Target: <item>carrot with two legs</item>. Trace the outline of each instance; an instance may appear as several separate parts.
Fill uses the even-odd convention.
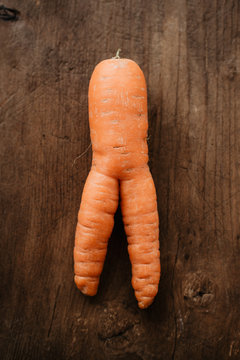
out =
[[[160,275],[159,224],[155,186],[148,165],[148,157],[147,134],[148,125],[147,110],[147,94],[145,78],[140,68],[133,60],[116,58],[105,60],[97,65],[91,77],[89,88],[89,121],[93,155],[91,169],[86,181],[83,191],[79,213],[75,239],[74,258],[75,283],[82,293],[92,296],[96,294],[106,254],[108,241],[114,225],[114,215],[117,209],[120,197],[124,226],[128,242],[128,250],[132,267],[132,285],[140,308],[145,308],[149,306],[157,293]]]

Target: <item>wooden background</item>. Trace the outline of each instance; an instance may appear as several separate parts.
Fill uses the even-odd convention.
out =
[[[1,359],[28,359],[133,360],[240,359],[240,169],[240,0],[224,0],[118,0],[6,0],[5,6],[18,9],[21,14],[16,22],[0,20],[0,98],[1,244],[0,262],[1,274]],[[157,189],[160,224],[162,275],[158,294],[153,305],[147,310],[138,310],[131,284],[131,271],[120,211],[116,215],[116,223],[109,245],[108,253],[97,296],[93,298],[84,297],[73,284],[73,260],[72,255],[77,214],[84,183],[91,165],[91,149],[73,164],[75,158],[90,145],[87,102],[88,83],[94,67],[99,61],[114,56],[119,46],[122,50],[121,56],[133,59],[141,66],[146,77],[149,99],[149,144],[150,166]]]

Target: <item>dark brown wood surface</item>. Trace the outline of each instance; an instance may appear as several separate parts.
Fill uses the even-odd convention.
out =
[[[80,0],[6,0],[5,6],[20,10],[18,21],[0,21],[0,124],[1,258],[1,359],[30,359],[133,360],[240,359],[240,93],[240,0],[193,1],[173,0]],[[133,59],[141,66],[146,77],[149,99],[149,144],[150,166],[157,189],[160,224],[162,275],[158,294],[153,305],[147,310],[138,310],[131,284],[131,270],[120,212],[118,210],[97,297],[92,298],[84,297],[73,284],[73,260],[72,255],[77,214],[84,183],[91,165],[91,149],[80,158],[76,159],[90,145],[87,102],[88,83],[94,67],[99,61],[114,56],[119,46],[122,50],[121,56]]]

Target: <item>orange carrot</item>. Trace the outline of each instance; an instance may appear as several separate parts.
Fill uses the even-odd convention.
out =
[[[128,250],[132,266],[132,283],[140,309],[149,306],[157,293],[160,276],[159,225],[155,186],[148,165],[147,131],[148,127],[147,110],[147,95],[145,78],[140,68],[133,60],[116,58],[105,60],[99,63],[94,70],[89,84],[89,114],[90,130],[93,154],[92,166],[84,187],[78,218],[75,241],[74,256],[75,283],[82,293],[92,296],[96,294],[106,254],[108,241],[114,225],[114,215],[118,206],[120,189],[121,208],[128,241]]]

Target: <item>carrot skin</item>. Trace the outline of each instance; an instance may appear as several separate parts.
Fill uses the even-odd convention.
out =
[[[82,196],[81,204],[78,216],[78,221],[75,238],[74,259],[75,282],[77,286],[83,293],[91,296],[96,294],[99,282],[99,278],[102,271],[107,249],[107,244],[113,228],[114,222],[114,214],[118,205],[118,198],[119,188],[118,181],[94,170],[91,170],[85,184]]]
[[[127,235],[128,243],[128,250],[132,267],[132,283],[138,303],[140,308],[146,308],[151,304],[158,290],[158,285],[160,277],[159,226],[157,207],[156,194],[155,187],[148,167],[139,169],[139,173],[130,180],[123,180],[120,185],[121,201],[121,206],[125,231]],[[138,245],[143,245],[142,247]]]
[[[132,267],[132,285],[140,308],[146,308],[152,303],[157,293],[160,276],[159,224],[155,186],[148,165],[148,157],[147,134],[148,125],[147,112],[147,94],[145,78],[140,68],[134,61],[127,59],[111,59],[103,61],[96,66],[92,75],[89,86],[89,114],[90,132],[93,152],[92,167],[84,187],[79,213],[75,239],[74,258],[75,283],[84,294],[91,295],[96,294],[106,254],[108,241],[114,225],[114,214],[118,205],[120,191],[123,220],[128,242],[128,250]]]

